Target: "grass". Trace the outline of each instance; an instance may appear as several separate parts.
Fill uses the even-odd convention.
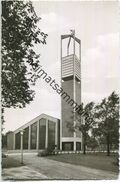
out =
[[[117,165],[115,165],[117,158],[117,154],[111,154],[111,156],[106,156],[106,154],[104,153],[92,153],[90,154],[85,154],[87,155],[79,154],[68,154],[52,155],[47,157],[47,158],[58,161],[72,164],[84,166],[92,168],[104,170],[109,171],[118,172],[119,168]]]
[[[25,164],[21,164],[20,161],[14,159],[7,156],[6,158],[2,158],[2,168],[6,168],[19,167],[24,165]]]

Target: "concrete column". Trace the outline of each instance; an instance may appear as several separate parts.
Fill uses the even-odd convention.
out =
[[[46,119],[46,135],[45,144],[45,148],[48,148],[48,119]]]
[[[15,150],[15,132],[13,135],[13,150]]]
[[[61,116],[60,125],[60,150],[62,150],[62,118]],[[61,107],[62,107],[62,106],[61,105]],[[62,117],[62,114],[61,115]]]
[[[74,151],[76,151],[76,141],[74,141]]]
[[[58,149],[58,120],[55,124],[55,146],[56,144]]]
[[[29,127],[29,131],[28,144],[28,150],[32,149],[31,148],[31,124]]]
[[[36,143],[37,141],[36,145],[36,149],[39,150],[39,120],[37,123],[37,138]]]
[[[60,136],[60,150],[62,150],[62,141]]]
[[[23,131],[19,134],[21,134],[21,164],[23,164]]]

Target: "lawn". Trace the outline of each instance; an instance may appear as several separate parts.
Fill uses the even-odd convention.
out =
[[[116,154],[111,154],[111,156],[106,156],[106,154],[104,153],[93,153],[89,154],[85,154],[87,155],[79,154],[66,154],[52,155],[47,157],[47,158],[58,161],[63,162],[69,163],[72,164],[84,166],[92,168],[105,170],[109,171],[118,172],[119,168],[116,164],[115,166],[116,158],[117,158],[117,154],[115,155]]]
[[[2,168],[7,168],[16,167],[23,166],[20,162],[19,160],[16,160],[7,156],[6,158],[2,158]]]

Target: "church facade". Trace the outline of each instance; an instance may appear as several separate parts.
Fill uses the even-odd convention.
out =
[[[23,149],[26,150],[41,150],[50,147],[48,148],[53,148],[56,146],[59,150],[60,142],[60,120],[51,116],[45,114],[41,114],[41,115],[35,118],[29,122],[19,128],[13,132],[8,132],[7,135],[7,149],[10,150],[20,150],[21,148],[21,130],[23,133]]]
[[[19,128],[13,132],[8,132],[7,137],[7,146],[8,150],[20,150],[22,144],[23,149],[26,150],[40,150],[53,147],[65,151],[77,151],[81,150],[82,146],[82,135],[80,132],[76,131],[71,131],[69,127],[68,128],[68,123],[74,126],[75,126],[76,123],[75,118],[75,112],[77,108],[81,103],[81,40],[76,37],[75,36],[75,31],[71,31],[73,32],[71,34],[63,35],[61,37],[61,87],[64,92],[61,95],[61,118],[60,120],[51,116],[44,114],[42,114],[24,125]],[[23,140],[21,145],[21,131],[23,132],[23,136],[22,140]],[[63,41],[66,41],[67,45],[67,47],[63,45]]]

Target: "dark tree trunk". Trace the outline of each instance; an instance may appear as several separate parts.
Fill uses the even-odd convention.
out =
[[[107,142],[107,156],[110,156],[110,140],[109,133],[108,133],[106,138]]]
[[[83,147],[83,154],[86,154],[86,144],[84,142]]]
[[[86,154],[86,134],[84,132],[83,137],[83,154]]]

